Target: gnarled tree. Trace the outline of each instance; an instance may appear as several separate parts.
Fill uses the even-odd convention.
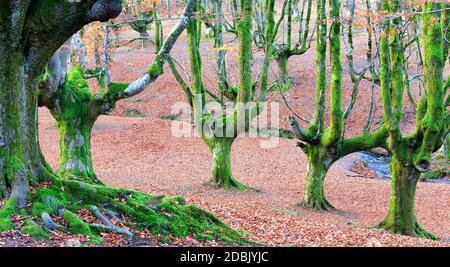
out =
[[[310,25],[313,0],[303,0],[301,6],[301,12],[299,9],[296,16],[295,14],[300,1],[290,0],[285,0],[281,8],[281,14],[275,23],[274,12],[266,7],[271,5],[271,0],[265,0],[264,3],[256,6],[257,11],[254,16],[257,28],[254,34],[255,43],[261,47],[272,46],[273,59],[277,62],[278,70],[277,82],[270,87],[275,88],[279,88],[285,90],[289,88],[291,82],[289,77],[288,68],[288,62],[291,57],[302,55],[309,50],[311,41],[314,33],[309,36],[310,32]],[[272,30],[271,39],[266,38],[268,27]],[[294,25],[297,25],[296,33],[294,31]],[[297,41],[294,40],[295,33],[297,36]],[[255,2],[260,4],[260,0]],[[269,22],[274,25],[268,25]]]
[[[42,157],[37,138],[37,83],[48,61],[53,54],[66,40],[83,26],[93,21],[105,21],[118,15],[121,11],[120,1],[86,1],[73,3],[65,1],[40,1],[22,0],[20,1],[4,1],[0,10],[0,51],[2,55],[0,62],[0,91],[1,95],[0,106],[0,189],[2,198],[14,198],[18,206],[22,207],[26,205],[30,184],[34,184],[45,176],[48,168]]]
[[[114,231],[132,237],[133,233],[112,223],[111,218],[121,222],[120,214],[126,216],[133,222],[129,226],[131,230],[146,228],[158,233],[182,237],[188,234],[195,234],[201,238],[223,238],[239,239],[239,234],[225,225],[217,218],[211,214],[191,205],[187,205],[183,197],[159,197],[125,189],[117,189],[70,179],[62,179],[54,174],[45,162],[38,144],[37,126],[38,84],[48,62],[61,45],[83,26],[94,21],[105,21],[118,15],[121,11],[121,0],[91,0],[77,1],[55,0],[4,0],[0,8],[0,101],[0,198],[7,201],[0,201],[0,231],[9,230],[21,227],[21,231],[35,236],[48,237],[48,233],[43,229],[69,229],[75,234],[82,234],[90,236],[92,242],[100,241],[96,234],[102,231]],[[75,124],[76,115],[85,116],[86,112],[74,113],[75,104],[81,109],[86,108],[87,99],[103,104],[96,106],[103,108],[111,105],[111,100],[135,94],[162,72],[162,64],[168,51],[160,51],[148,72],[122,90],[112,90],[94,97],[86,92],[86,84],[81,73],[76,69],[67,75],[56,76],[66,84],[58,97],[67,102],[65,108],[57,111],[66,137],[76,143],[83,139],[88,139],[89,122],[84,119]],[[81,207],[87,208],[104,223],[91,224],[84,221],[76,214]],[[27,217],[23,226],[15,225],[11,216],[19,212]],[[70,100],[77,93],[81,93],[81,103],[74,103]],[[63,225],[53,222],[52,215],[61,217]],[[192,12],[195,3],[191,0],[188,4]],[[59,83],[55,83],[54,89],[60,89]],[[181,19],[185,24],[189,19],[185,17]],[[161,48],[170,50],[171,44]]]
[[[329,40],[330,48],[331,76],[330,87],[330,118],[329,127],[325,129],[325,109],[326,85],[327,81],[326,72],[327,19],[326,14],[326,0],[318,0],[317,5],[318,22],[317,29],[316,60],[316,86],[314,116],[310,126],[305,129],[293,116],[288,119],[295,137],[301,141],[297,144],[307,154],[308,164],[303,196],[300,204],[305,207],[320,210],[330,210],[334,209],[325,196],[324,185],[324,180],[328,170],[335,161],[351,153],[364,150],[383,145],[387,137],[387,133],[384,127],[377,130],[349,138],[344,138],[345,123],[354,103],[350,102],[344,113],[342,109],[342,78],[341,45],[340,34],[341,36],[340,0],[329,0],[331,24]],[[355,80],[355,86],[357,86],[367,68],[365,68]]]
[[[202,65],[200,54],[201,24],[199,20],[191,20],[187,29],[188,37],[188,44],[192,81],[190,86],[185,82],[177,69],[174,61],[169,59],[169,64],[175,77],[188,98],[193,110],[195,129],[209,147],[213,158],[212,176],[208,184],[215,187],[245,189],[250,188],[242,184],[233,177],[231,169],[231,147],[238,135],[249,129],[251,120],[262,110],[267,88],[267,80],[261,80],[259,99],[257,104],[251,107],[246,105],[256,98],[256,85],[252,79],[252,10],[253,4],[252,0],[240,0],[240,16],[236,18],[238,42],[238,82],[235,87],[228,81],[222,35],[223,23],[222,0],[214,0],[215,17],[215,41],[217,69],[217,77],[219,92],[218,96],[204,85],[202,74]],[[266,53],[261,77],[267,77],[268,67],[270,63],[271,53]],[[204,107],[212,103],[217,103],[221,107],[213,113]],[[274,1],[269,1],[267,8],[273,10]],[[227,110],[227,101],[232,104],[232,108]],[[272,28],[267,34],[272,33]],[[266,50],[271,48],[266,46]]]
[[[92,127],[99,116],[107,113],[114,108],[117,101],[134,96],[142,91],[163,73],[163,66],[172,48],[179,36],[185,29],[190,18],[193,14],[194,1],[190,1],[183,14],[162,45],[158,45],[156,56],[144,75],[132,83],[110,83],[104,92],[92,94],[85,76],[84,70],[78,66],[67,72],[68,59],[70,55],[70,49],[62,48],[52,57],[48,69],[41,82],[39,104],[48,108],[57,122],[60,141],[60,164],[58,174],[67,179],[76,179],[92,183],[100,183],[95,174],[92,162],[90,142]]]
[[[423,229],[417,221],[414,207],[416,186],[421,173],[430,170],[430,155],[440,147],[449,131],[450,112],[446,109],[445,92],[443,84],[443,70],[445,59],[448,54],[448,46],[443,43],[449,41],[444,39],[442,8],[444,4],[434,1],[424,1],[422,8],[424,59],[423,71],[426,95],[422,97],[418,103],[416,113],[416,130],[410,135],[406,136],[401,132],[400,124],[403,114],[403,99],[405,88],[405,73],[402,67],[403,61],[401,17],[397,15],[400,8],[399,0],[390,1],[382,0],[383,9],[389,14],[396,14],[391,18],[385,19],[380,44],[380,72],[383,106],[383,115],[389,135],[388,147],[392,157],[390,168],[392,173],[391,186],[391,193],[388,213],[384,221],[380,223],[380,227],[400,234],[424,237],[435,239],[437,237]]]

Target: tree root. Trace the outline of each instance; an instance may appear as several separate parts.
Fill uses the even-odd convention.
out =
[[[49,214],[50,213],[44,212],[43,212],[41,216],[41,218],[44,224],[47,229],[52,230],[62,229],[65,228],[61,225],[54,222],[54,221]]]
[[[122,220],[118,217],[116,213],[111,210],[110,210],[106,208],[104,210],[107,215],[117,222],[122,223]]]
[[[247,190],[251,190],[259,193],[261,190],[257,188],[248,186],[243,184],[238,181],[233,177],[226,177],[228,178],[215,179],[217,178],[212,178],[208,181],[203,184],[206,186],[211,187],[216,189],[219,188],[228,189]]]
[[[91,224],[91,228],[92,227],[96,228],[103,232],[116,232],[120,234],[124,235],[130,238],[133,238],[134,236],[135,235],[131,232],[122,228],[112,225],[111,226],[107,225],[99,224]]]
[[[89,184],[80,181],[53,179],[50,185],[38,187],[30,193],[30,205],[21,211],[21,215],[26,214],[32,218],[33,222],[29,222],[27,230],[32,235],[43,238],[47,235],[46,231],[60,230],[89,236],[92,242],[102,242],[98,236],[100,232],[115,232],[134,239],[134,232],[146,229],[153,233],[162,236],[172,236],[178,238],[182,238],[189,235],[199,239],[205,239],[209,240],[216,239],[239,244],[250,244],[247,240],[242,238],[241,233],[230,228],[212,214],[197,207],[186,203],[185,199],[179,196],[166,197],[160,196],[154,196],[132,190],[111,188],[106,186]],[[8,200],[0,209],[0,231],[17,228],[10,215],[20,212],[12,201]],[[90,223],[84,220],[79,213],[79,209],[87,209],[96,217],[100,219],[102,223]],[[60,217],[63,225],[57,223],[52,219],[52,215]],[[126,225],[127,229],[117,226],[116,222]]]
[[[409,230],[407,230],[403,228],[399,228],[394,225],[387,224],[385,219],[384,221],[377,225],[376,227],[388,231],[398,234],[409,236],[424,238],[434,240],[439,240],[438,236],[432,233],[425,230],[421,225],[416,222],[415,221],[413,229]]]
[[[335,211],[337,210],[326,198],[322,197],[318,198],[308,198],[308,200],[303,199],[302,201],[298,203],[298,205],[308,209],[320,210],[329,211]]]
[[[96,206],[90,204],[89,208],[94,214],[95,216],[101,220],[104,224],[105,225],[97,224],[92,224],[90,225],[98,229],[106,231],[113,231],[127,236],[133,239],[134,235],[132,232],[131,232],[127,230],[120,227],[116,226],[104,215],[101,212]]]
[[[434,240],[438,240],[439,239],[438,236],[432,233],[427,231],[421,226],[416,222],[415,224],[415,228],[414,229],[416,234],[420,237]]]

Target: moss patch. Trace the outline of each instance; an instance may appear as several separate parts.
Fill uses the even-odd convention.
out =
[[[105,186],[88,184],[80,181],[55,179],[50,187],[33,190],[30,196],[30,206],[23,210],[23,215],[27,217],[21,229],[22,232],[38,238],[48,238],[50,234],[45,231],[44,222],[40,219],[43,212],[60,216],[62,224],[73,234],[81,234],[89,236],[92,243],[99,243],[103,241],[98,236],[100,231],[95,227],[91,226],[89,222],[84,220],[83,216],[76,213],[81,209],[93,204],[100,209],[106,208],[127,219],[123,222],[132,231],[148,230],[152,233],[168,240],[172,237],[181,238],[192,236],[200,240],[220,240],[237,244],[250,244],[247,240],[242,237],[242,233],[229,227],[214,215],[193,205],[187,204],[185,199],[180,196],[172,196],[168,197],[151,195],[131,190],[113,188]],[[11,215],[17,212],[13,201],[8,201],[0,210],[0,230],[10,230],[15,228]]]
[[[42,238],[47,239],[50,237],[48,233],[38,224],[32,220],[31,219],[27,219],[25,220],[25,224],[21,229],[22,233],[27,234],[33,237],[38,238]]]
[[[11,217],[15,212],[16,214],[16,205],[15,200],[11,199],[7,201],[6,201],[4,206],[0,207],[0,231],[6,231],[14,229],[15,226]]]

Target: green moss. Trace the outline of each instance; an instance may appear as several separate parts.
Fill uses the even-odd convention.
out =
[[[172,212],[177,206],[178,205],[186,205],[186,201],[183,197],[179,196],[172,196],[170,197],[166,197],[161,199],[159,204],[155,207],[156,210],[163,211],[168,211]]]
[[[62,110],[62,114],[53,114],[57,117],[62,116],[65,120],[81,118],[85,117],[89,112],[89,107],[92,97],[88,82],[84,76],[84,72],[82,68],[78,66],[74,66],[72,70],[67,73],[66,81],[63,89],[59,97],[59,104]]]
[[[214,215],[208,212],[198,208],[192,205],[188,205],[183,197],[179,196],[163,197],[156,197],[138,193],[128,199],[127,204],[121,203],[116,203],[116,206],[126,214],[131,214],[134,220],[138,222],[141,227],[148,228],[152,233],[167,236],[169,235],[182,238],[188,235],[192,235],[199,238],[228,240],[234,242],[244,242],[241,237],[240,233],[230,228]]]
[[[89,236],[92,243],[98,244],[104,241],[98,237],[98,230],[93,228],[75,213],[78,209],[90,205],[95,205],[99,207],[106,205],[108,209],[112,210],[130,219],[124,223],[131,229],[138,230],[147,229],[154,234],[158,234],[163,237],[171,237],[183,238],[189,235],[199,239],[208,240],[216,239],[234,243],[249,244],[246,240],[241,237],[241,233],[230,228],[214,215],[195,206],[187,204],[185,199],[180,196],[155,196],[131,190],[111,188],[105,186],[88,184],[79,181],[52,179],[52,187],[39,189],[31,194],[31,206],[23,210],[24,215],[30,214],[39,219],[44,211],[54,215],[64,208],[61,217],[68,230],[75,234],[83,234]],[[10,216],[17,212],[13,202],[9,201],[0,209],[0,230],[13,230],[14,226]],[[38,221],[26,220],[22,231],[34,237],[47,238],[48,234],[43,230]]]
[[[305,181],[303,198],[299,204],[304,207],[317,210],[336,210],[329,202],[326,197],[324,189],[324,181],[329,168],[334,160],[333,155],[329,155],[327,149],[323,147],[314,145],[308,145],[306,151],[308,159],[307,175]]]
[[[50,214],[56,214],[58,210],[67,206],[69,196],[64,192],[60,190],[56,190],[53,188],[42,188],[38,190],[33,195],[32,201],[33,205],[31,207],[31,213],[33,216],[40,217],[44,211]]]
[[[82,234],[90,236],[93,236],[93,233],[90,228],[89,224],[88,224],[78,217],[77,215],[66,209],[63,213],[61,217],[67,224],[73,234]]]
[[[163,73],[163,61],[159,55],[157,55],[153,62],[147,70],[147,73],[151,78],[153,80],[155,79]]]
[[[129,83],[112,83],[108,85],[108,89],[106,93],[105,94],[106,100],[107,98],[110,102],[125,94],[125,91],[126,89],[129,85]]]
[[[6,201],[4,206],[0,208],[0,231],[6,231],[14,229],[14,224],[12,220],[11,216],[16,213],[16,203],[14,199],[10,199]]]
[[[26,221],[25,219],[25,225],[21,228],[21,232],[29,235],[36,238],[42,238],[47,239],[49,238],[49,234],[36,223],[32,220],[31,219],[27,219]]]
[[[53,28],[52,25],[56,25],[59,19],[67,17],[70,12],[70,7],[71,3],[68,1],[63,1],[51,0],[45,1],[33,2],[30,8],[38,12],[34,12],[32,17],[26,20],[27,26],[28,29],[33,32],[40,32]]]

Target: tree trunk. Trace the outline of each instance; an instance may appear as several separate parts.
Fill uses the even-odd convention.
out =
[[[214,187],[230,189],[231,188],[244,189],[248,189],[248,187],[240,183],[233,177],[231,167],[231,148],[235,138],[215,137],[208,142],[212,156],[213,163],[212,168],[212,177],[208,184]]]
[[[60,164],[58,174],[65,179],[81,180],[90,183],[102,184],[97,178],[94,171],[92,160],[90,141],[92,128],[94,123],[92,121],[81,118],[61,120],[58,121],[58,127],[60,142]]]
[[[278,82],[281,88],[282,89],[287,90],[290,86],[291,81],[289,76],[288,69],[288,59],[289,59],[286,55],[282,54],[281,53],[278,57],[277,62],[279,75]]]
[[[92,183],[101,184],[95,174],[93,167],[91,154],[90,141],[92,128],[98,116],[93,107],[92,99],[93,97],[89,89],[88,81],[84,78],[83,70],[78,67],[74,67],[67,75],[65,84],[52,97],[52,104],[47,105],[57,122],[59,135],[60,151],[60,161],[58,174],[65,179],[81,180],[85,182]]]
[[[335,210],[335,208],[330,204],[326,198],[324,190],[324,181],[328,170],[333,160],[329,157],[324,149],[319,147],[311,147],[307,150],[308,163],[306,179],[305,181],[303,198],[299,205],[304,207],[319,210]]]
[[[13,198],[18,207],[24,207],[27,203],[27,196],[30,184],[37,183],[39,179],[43,177],[48,169],[39,147],[37,124],[37,91],[32,88],[36,88],[36,80],[25,75],[25,67],[23,54],[12,49],[8,49],[8,45],[1,46],[0,51],[2,55],[0,59],[0,198]]]
[[[424,230],[418,223],[416,219],[414,204],[416,186],[420,176],[420,172],[411,165],[405,166],[398,157],[394,155],[390,167],[392,173],[391,184],[391,191],[390,202],[387,216],[384,221],[380,223],[380,227],[393,232],[404,235],[426,237],[426,238],[437,239],[436,236]]]

